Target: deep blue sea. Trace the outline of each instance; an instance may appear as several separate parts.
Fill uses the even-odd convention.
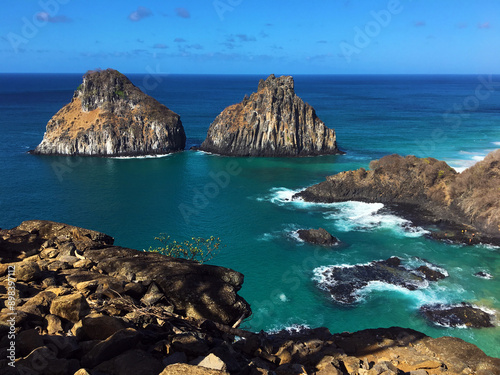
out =
[[[295,92],[315,108],[318,115],[328,126],[336,130],[338,142],[345,155],[303,158],[230,158],[190,151],[159,158],[98,158],[35,156],[26,153],[41,141],[48,121],[63,105],[69,103],[82,78],[82,74],[65,75],[2,74],[0,81],[0,228],[11,228],[28,219],[47,219],[98,230],[114,236],[118,245],[141,249],[155,245],[154,237],[162,232],[180,240],[196,236],[219,236],[225,246],[211,263],[239,270],[246,276],[240,294],[252,305],[253,315],[242,327],[253,330],[273,330],[301,325],[327,327],[333,332],[354,331],[367,328],[398,326],[413,328],[432,336],[455,336],[476,344],[489,355],[500,357],[500,328],[476,329],[438,327],[425,321],[417,312],[421,305],[434,302],[451,303],[465,301],[490,310],[500,311],[500,248],[484,245],[469,247],[441,243],[424,238],[424,229],[414,227],[380,205],[351,202],[326,205],[308,204],[286,200],[295,192],[341,171],[367,166],[371,160],[393,153],[443,159],[460,171],[480,160],[489,152],[500,147],[500,76],[345,76],[295,76]],[[187,148],[202,143],[211,122],[223,109],[255,91],[261,76],[151,76],[128,75],[136,85],[180,115],[188,137]],[[446,270],[450,276],[421,290],[411,291],[380,283],[372,283],[360,294],[358,303],[348,306],[336,304],[318,285],[319,270],[326,266],[359,264],[391,257],[400,256],[405,264],[418,264],[423,259]],[[295,233],[296,229],[324,227],[341,240],[343,244],[331,250],[298,242]],[[486,279],[473,276],[478,271],[488,272],[493,278]]]

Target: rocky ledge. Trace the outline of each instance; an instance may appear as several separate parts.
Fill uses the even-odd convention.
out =
[[[310,187],[294,196],[294,200],[300,198],[310,202],[332,203],[351,200],[367,202],[380,202],[420,225],[435,225],[441,230],[430,233],[437,238],[473,244],[481,242],[500,244],[500,170],[500,150],[495,150],[484,159],[460,174],[444,162],[431,158],[404,157],[397,155],[386,156],[370,163],[369,170],[361,169],[344,172],[327,177],[326,181]]]
[[[207,137],[199,149],[213,153],[231,156],[259,156],[280,157],[320,155],[341,153],[337,147],[334,129],[329,129],[316,115],[315,110],[310,105],[305,103],[295,94],[293,77],[289,76],[276,77],[271,75],[265,80],[260,80],[257,92],[252,94],[249,98],[245,97],[243,101],[228,107],[220,114],[210,126]]]
[[[453,305],[437,304],[429,305],[425,305],[420,308],[420,313],[431,322],[444,327],[455,327],[459,326],[463,327],[482,328],[494,327],[493,321],[495,320],[495,315],[478,307],[475,307],[468,303],[462,302],[463,303]]]
[[[394,374],[428,375],[441,374],[500,374],[500,359],[489,357],[475,346],[457,338],[444,337],[433,339],[411,329],[396,328],[367,330],[351,333],[332,334],[325,328],[284,331],[273,334],[253,333],[236,327],[251,313],[248,304],[236,294],[243,281],[243,275],[231,270],[113,246],[113,239],[105,234],[64,224],[38,220],[25,222],[13,229],[0,231],[0,296],[2,305],[0,324],[0,350],[7,354],[0,359],[0,374],[90,375],[249,374],[387,375]]]
[[[165,154],[185,149],[186,136],[179,116],[132,84],[128,78],[116,70],[108,69],[103,71],[89,71],[83,78],[83,82],[74,93],[72,101],[57,112],[48,123],[42,142],[31,153],[38,154],[82,155],[101,156],[131,156]]]

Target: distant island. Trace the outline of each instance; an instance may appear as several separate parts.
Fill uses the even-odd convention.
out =
[[[271,75],[265,80],[261,79],[258,86],[258,90],[249,97],[245,97],[242,102],[227,107],[214,121],[210,126],[206,139],[201,145],[200,150],[217,154],[229,156],[253,156],[276,157],[307,156],[343,153],[337,147],[335,131],[327,127],[317,116],[313,107],[306,103],[294,93],[294,79],[290,76],[277,77]]]
[[[42,141],[31,154],[106,156],[134,156],[167,154],[185,149],[186,136],[179,116],[132,84],[126,76],[113,69],[98,71],[91,71],[84,75],[82,83],[74,93],[72,101],[55,114],[47,125],[47,129]]]

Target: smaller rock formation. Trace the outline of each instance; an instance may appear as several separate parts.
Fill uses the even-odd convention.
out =
[[[317,229],[309,229],[307,230],[303,229],[296,231],[300,239],[306,242],[318,245],[327,246],[332,246],[338,243],[338,239],[331,235],[329,232],[322,228]]]
[[[39,154],[81,155],[96,156],[131,156],[164,154],[184,150],[186,138],[182,124],[178,115],[133,85],[127,77],[115,70],[108,69],[103,71],[90,71],[83,78],[83,82],[74,93],[72,101],[61,109],[49,122],[42,141],[32,153]]]
[[[373,203],[384,203],[405,217],[422,225],[434,224],[442,230],[431,232],[431,236],[440,239],[475,244],[482,242],[500,244],[500,194],[498,188],[500,184],[500,149],[487,155],[485,159],[459,174],[444,162],[431,158],[419,158],[412,156],[389,155],[370,163],[370,170],[361,169],[344,172],[327,177],[326,181],[310,187],[293,196],[309,202],[332,203],[352,200]]]
[[[329,129],[316,115],[315,110],[296,95],[294,89],[294,79],[290,76],[282,76],[278,78],[271,74],[266,80],[259,80],[258,91],[239,103],[228,107],[220,114],[210,126],[207,137],[201,146],[200,150],[228,156],[263,156],[276,157],[305,156],[341,153],[337,147],[334,129]]]
[[[434,271],[430,274],[426,271],[431,269],[427,267],[415,269],[409,269],[401,265],[401,259],[394,257],[388,259],[381,261],[374,261],[368,264],[355,265],[351,266],[334,266],[321,269],[318,279],[320,288],[329,292],[334,301],[343,304],[352,304],[358,302],[360,298],[359,292],[371,282],[375,281],[398,286],[403,287],[409,290],[414,290],[425,287],[429,281],[434,281],[447,277],[438,271]]]
[[[433,304],[435,305],[425,305],[420,308],[421,314],[430,321],[438,325],[446,327],[451,327],[464,326],[472,328],[479,328],[494,327],[493,322],[494,316],[483,310],[468,303],[463,302],[455,305]]]

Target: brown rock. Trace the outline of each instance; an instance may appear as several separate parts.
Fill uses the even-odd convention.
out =
[[[293,77],[289,76],[284,76],[277,78],[271,74],[267,79],[259,82],[258,91],[240,103],[227,107],[214,121],[210,126],[207,137],[199,149],[205,151],[224,155],[235,156],[303,156],[341,153],[337,148],[335,131],[327,127],[316,115],[315,111],[310,105],[305,103],[295,94]]]
[[[185,364],[174,364],[166,367],[159,375],[229,375],[229,373],[224,371],[215,370],[209,369],[202,367]]]
[[[121,319],[115,317],[99,314],[92,314],[83,318],[82,323],[82,331],[84,339],[97,340],[105,340],[117,332],[125,328],[125,325]]]
[[[28,282],[33,281],[37,279],[41,276],[41,271],[39,265],[35,262],[22,262],[17,265],[15,272],[15,276],[17,281],[21,281]]]
[[[185,149],[186,137],[179,116],[132,84],[127,77],[115,70],[109,69],[102,71],[91,71],[84,75],[82,85],[75,91],[72,101],[58,112],[48,123],[43,140],[32,153],[40,154],[87,155],[93,156],[165,154]]]
[[[141,334],[133,328],[127,328],[117,332],[105,340],[100,342],[96,345],[86,354],[82,358],[81,362],[84,367],[92,368],[105,361],[109,360],[126,351],[134,348],[138,344]]]
[[[54,335],[61,334],[64,332],[62,327],[62,323],[59,317],[56,316],[51,314],[49,314],[45,316],[46,324],[46,328],[49,335]]]
[[[88,314],[90,308],[84,296],[80,293],[73,294],[62,296],[57,297],[52,301],[50,309],[50,313],[56,315],[60,317],[68,320],[74,323],[81,319],[84,316]]]
[[[172,344],[174,348],[178,351],[186,352],[191,355],[201,355],[207,353],[209,350],[209,348],[205,341],[193,334],[189,333],[185,333],[181,334],[178,334],[172,337]]]
[[[133,349],[135,350],[129,350],[115,357],[111,360],[102,363],[93,369],[96,373],[104,373],[108,375],[155,375],[160,373],[164,368],[161,362],[143,350]]]
[[[42,291],[33,297],[29,299],[26,303],[19,307],[18,306],[18,310],[31,314],[42,316],[49,314],[52,301],[56,298],[56,294],[50,291]]]
[[[42,336],[40,336],[37,330],[33,329],[23,330],[17,335],[16,340],[16,350],[19,350],[19,355],[23,357],[27,355],[37,348],[43,346],[43,341]]]

